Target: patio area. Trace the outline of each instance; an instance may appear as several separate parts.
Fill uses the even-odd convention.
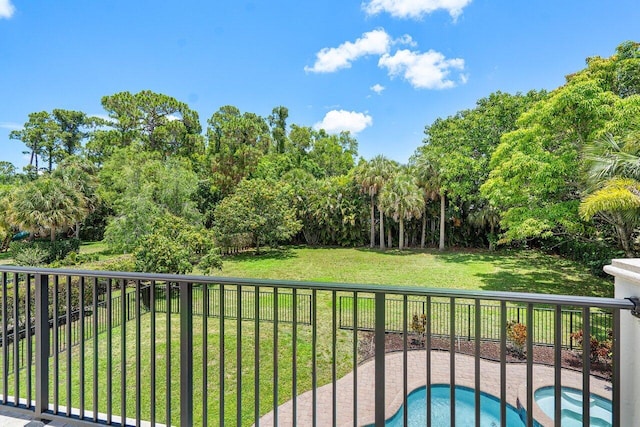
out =
[[[375,422],[375,360],[371,360],[358,367],[357,401],[358,425],[369,425]],[[385,360],[386,379],[385,383],[386,407],[385,411],[387,419],[396,413],[403,403],[403,353],[388,353]],[[527,382],[526,363],[509,363],[506,367],[506,375],[507,403],[516,408],[519,402],[523,408],[526,404]],[[353,426],[353,407],[353,372],[337,381],[337,426]],[[426,384],[426,352],[418,350],[407,352],[407,388],[409,392]],[[481,391],[500,398],[500,362],[480,360]],[[433,350],[431,354],[431,384],[450,384],[450,357],[449,352]],[[456,385],[475,388],[475,357],[456,353],[455,360]],[[332,425],[333,391],[332,383],[317,389],[317,425]],[[297,425],[312,425],[312,391],[300,395],[297,399]],[[555,367],[539,365],[533,365],[534,377],[533,389],[554,385]],[[590,384],[591,393],[597,394],[607,399],[612,399],[611,383],[591,375]],[[581,372],[566,369],[562,369],[561,385],[581,389],[583,378]],[[293,400],[278,407],[278,425],[296,425],[293,421]],[[534,403],[533,414],[534,418],[543,425],[554,425],[552,421]],[[259,425],[267,427],[273,426],[274,412],[272,411],[261,418]]]

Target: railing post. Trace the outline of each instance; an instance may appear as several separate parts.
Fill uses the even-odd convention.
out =
[[[193,315],[192,311],[193,305],[192,284],[188,282],[179,282],[180,295],[179,297],[180,319],[180,425],[185,426],[189,426],[193,425],[193,326]]]
[[[49,348],[50,332],[48,308],[48,275],[37,274],[36,276],[35,289],[35,332],[36,352],[35,356],[36,372],[36,392],[35,413],[37,417],[48,410],[49,382]],[[26,339],[30,339],[30,334],[27,334]]]
[[[625,310],[620,312],[619,339],[619,346],[620,350],[619,359],[619,368],[625,370],[619,374],[620,384],[613,384],[615,394],[620,398],[620,426],[627,426],[636,425],[640,416],[640,360],[637,356],[640,352],[640,319],[632,315],[631,311]],[[615,277],[615,298],[621,298],[640,297],[640,259],[614,259],[612,265],[604,266],[604,271]],[[616,393],[615,387],[620,391]]]
[[[384,426],[385,422],[385,322],[385,300],[386,295],[382,291],[375,294],[375,360],[375,426]]]

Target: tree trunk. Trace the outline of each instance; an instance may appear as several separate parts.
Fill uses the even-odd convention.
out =
[[[423,210],[422,223],[421,238],[421,242],[420,247],[424,249],[426,237],[426,208],[424,212]]]
[[[633,258],[635,256],[632,243],[631,242],[631,237],[625,226],[620,223],[614,225],[617,232],[620,242],[622,248],[625,253],[625,257],[629,258]]]
[[[494,250],[494,245],[493,241],[494,237],[494,231],[495,227],[493,223],[491,223],[490,226],[490,231],[489,246],[489,250],[492,251]]]
[[[55,242],[55,227],[51,227],[50,236],[50,238],[51,242]]]
[[[391,226],[387,227],[387,231],[388,245],[387,243],[388,248],[392,248],[392,241]]]
[[[439,250],[442,251],[445,249],[445,196],[443,191],[440,196],[440,231],[439,246]]]
[[[401,250],[403,249],[404,241],[404,224],[403,219],[404,218],[400,217],[399,222],[399,229],[400,227],[399,234],[399,249]]]
[[[370,247],[373,248],[375,244],[375,214],[374,199],[372,194],[371,199],[371,207],[370,218],[371,222],[370,229]]]
[[[384,215],[382,211],[381,211],[379,207],[380,219],[380,249],[384,250],[385,248],[384,235]]]
[[[435,238],[436,224],[436,220],[437,218],[433,217],[435,218],[431,218],[430,222],[431,238],[430,236],[431,244],[431,245],[435,245]]]

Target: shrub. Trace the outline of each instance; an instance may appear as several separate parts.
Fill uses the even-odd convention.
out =
[[[135,251],[135,266],[137,271],[156,273],[186,274],[192,271],[193,266],[190,261],[191,255],[188,249],[181,242],[164,236],[158,233],[154,233],[146,237],[144,241]]]
[[[85,263],[98,261],[100,255],[96,254],[81,254],[77,252],[70,252],[64,259],[57,261],[52,262],[49,267],[56,268],[67,266],[74,266],[79,265]]]
[[[608,339],[600,341],[595,337],[591,335],[590,340],[590,360],[595,363],[598,362],[603,364],[607,367],[610,367],[612,363],[612,331],[608,330]],[[571,339],[575,341],[581,348],[584,341],[584,335],[582,330],[575,332],[570,335]]]
[[[24,247],[14,255],[14,261],[16,265],[23,266],[28,266],[39,267],[43,265],[48,256],[48,253],[40,247],[35,246],[27,247]]]
[[[80,247],[80,241],[77,239],[66,239],[52,242],[48,240],[24,241],[17,241],[10,244],[9,250],[11,257],[15,259],[19,258],[20,253],[30,248],[38,248],[43,251],[46,255],[43,261],[44,265],[57,260],[63,260],[70,252],[78,252]]]
[[[222,270],[222,259],[220,255],[218,250],[214,249],[209,251],[206,255],[203,256],[198,265],[201,270],[206,274],[212,274],[214,270]]]
[[[523,324],[515,321],[511,321],[507,323],[507,338],[509,341],[511,349],[517,356],[521,358],[524,357],[525,351],[525,347],[527,339],[527,327]]]
[[[625,257],[624,252],[602,242],[582,241],[574,239],[563,239],[559,237],[551,237],[541,242],[541,248],[546,251],[560,255],[564,257],[578,262],[589,268],[593,274],[604,277],[606,275],[603,270],[604,266],[610,264],[612,259]]]
[[[414,314],[412,320],[411,325],[411,329],[417,334],[424,340],[424,337],[426,329],[426,325],[427,319],[425,314],[420,314],[422,315]]]
[[[183,219],[169,215],[157,218],[153,225],[154,232],[148,235],[139,243],[134,252],[137,271],[157,273],[185,274],[191,272],[194,265],[201,264],[204,257],[203,269],[209,270],[221,267],[221,260],[218,255],[218,251],[214,247],[214,241],[212,233],[208,231],[189,224]]]
[[[97,263],[94,267],[95,269],[105,271],[111,271],[132,272],[136,271],[136,265],[134,256],[131,254],[126,254]]]

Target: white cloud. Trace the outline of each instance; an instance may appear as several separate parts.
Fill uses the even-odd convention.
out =
[[[12,17],[15,10],[15,8],[12,4],[10,0],[0,0],[0,19],[4,18],[8,19]]]
[[[387,69],[389,76],[395,77],[400,75],[410,83],[414,88],[427,89],[443,89],[455,86],[455,82],[447,77],[452,69],[457,69],[462,70],[464,67],[464,60],[459,58],[447,59],[441,53],[431,50],[427,52],[423,53],[411,51],[406,50],[398,50],[394,55],[385,54],[379,59],[378,66]],[[462,77],[463,84],[466,77]]]
[[[426,15],[434,12],[438,10],[446,10],[455,21],[462,11],[472,0],[371,0],[363,2],[362,7],[367,14],[375,15],[385,11],[395,18],[406,18],[419,19]]]
[[[342,131],[349,131],[353,134],[357,134],[359,132],[372,125],[373,121],[372,117],[367,114],[343,110],[332,110],[327,113],[321,122],[316,123],[314,126],[315,129],[323,129],[329,133],[338,133]]]
[[[17,123],[11,122],[0,122],[0,127],[1,129],[16,130],[22,129],[23,126]],[[2,0],[0,0],[1,3]]]
[[[379,95],[385,90],[385,87],[379,84],[376,84],[370,87],[371,90]]]
[[[394,40],[392,44],[401,44],[408,45],[412,47],[416,47],[418,43],[414,41],[410,35],[406,34],[401,37]]]
[[[381,55],[387,52],[392,41],[390,37],[383,28],[364,33],[364,34],[354,42],[347,41],[334,48],[322,48],[316,55],[316,61],[313,67],[304,66],[305,72],[327,73],[336,71],[343,68],[350,68],[353,61],[361,57],[372,54],[377,55]]]

